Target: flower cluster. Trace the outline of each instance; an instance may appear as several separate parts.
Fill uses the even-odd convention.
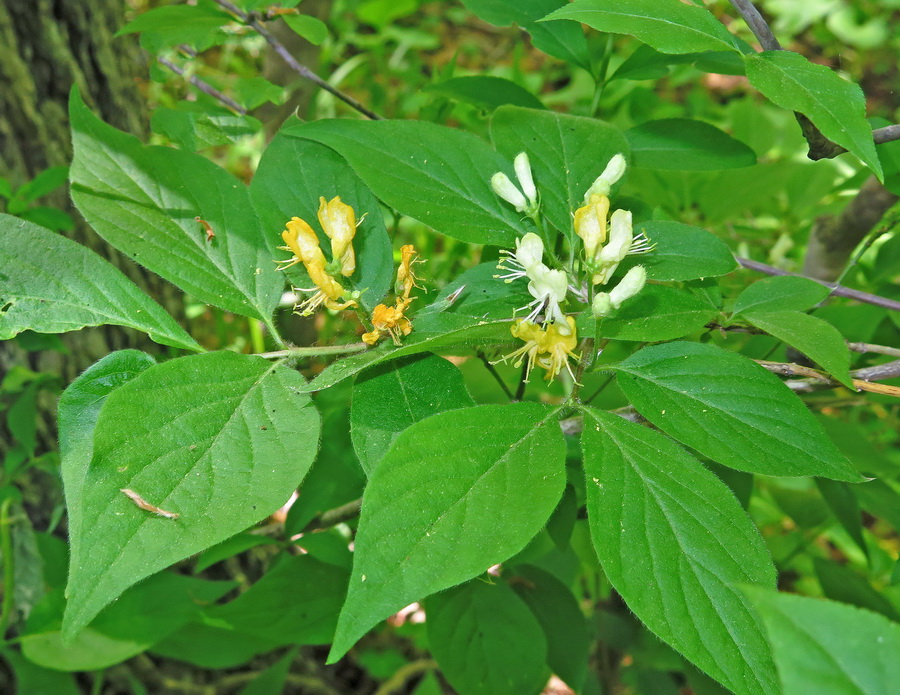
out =
[[[336,196],[330,202],[321,197],[317,216],[324,232],[331,242],[332,261],[327,263],[316,233],[307,222],[298,217],[292,217],[281,236],[286,245],[278,248],[292,252],[293,257],[279,262],[279,271],[302,262],[315,287],[301,290],[315,293],[296,307],[296,311],[302,316],[311,315],[322,303],[330,310],[340,310],[357,305],[357,298],[336,279],[336,275],[348,277],[354,273],[356,266],[355,254],[352,244],[357,225],[354,209]]]
[[[594,287],[608,284],[620,264],[627,255],[644,253],[654,248],[643,233],[634,234],[631,211],[617,210],[610,215],[609,193],[625,172],[626,162],[622,154],[613,156],[602,173],[586,191],[582,206],[573,213],[574,231],[584,246],[580,264],[587,284],[575,272],[576,262],[572,261],[567,270],[550,268],[543,262],[544,242],[538,234],[528,233],[516,240],[516,250],[504,250],[498,268],[506,273],[494,276],[509,283],[521,278],[528,279],[528,290],[534,300],[524,307],[530,313],[511,327],[513,336],[525,341],[525,345],[501,359],[521,364],[527,355],[528,373],[536,364],[546,370],[548,379],[555,377],[575,354],[576,338],[575,321],[564,313],[562,307],[570,290],[586,302],[592,294],[592,313],[598,319],[612,315],[624,301],[638,293],[646,283],[646,270],[641,266],[632,267],[614,288],[608,291],[594,291]],[[538,222],[540,202],[527,155],[523,152],[515,158],[514,165],[519,188],[501,171],[492,177],[491,184],[495,194]]]
[[[397,273],[394,289],[396,297],[394,306],[380,304],[375,307],[372,313],[373,330],[364,334],[361,339],[369,345],[374,345],[385,335],[390,335],[395,345],[400,345],[400,337],[407,335],[412,331],[412,323],[404,314],[413,299],[409,296],[414,287],[421,287],[415,283],[419,278],[415,275],[413,265],[422,261],[418,259],[414,245],[404,245],[401,249],[401,260]]]

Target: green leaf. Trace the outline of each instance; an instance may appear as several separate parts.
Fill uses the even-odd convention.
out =
[[[590,56],[584,34],[580,27],[569,22],[538,22],[548,13],[564,5],[566,0],[462,0],[465,6],[483,20],[496,26],[518,25],[530,34],[534,47],[552,56],[581,67],[590,72],[592,68]]]
[[[871,128],[866,120],[866,107],[864,94],[857,84],[847,81],[826,66],[813,63],[797,53],[781,50],[745,55],[746,73],[750,83],[778,106],[803,114],[817,127],[826,138],[850,151],[866,164],[879,179],[883,178],[882,168],[874,144]]]
[[[346,357],[330,365],[311,381],[300,388],[301,392],[312,392],[328,388],[352,376],[369,367],[400,357],[452,347],[473,346],[483,347],[485,344],[513,342],[510,333],[511,319],[480,322],[470,317],[461,316],[458,324],[454,322],[450,330],[416,331],[404,339],[404,345],[397,347],[387,341],[376,347],[357,354]]]
[[[528,606],[540,624],[547,641],[547,666],[576,692],[581,690],[587,670],[591,640],[588,633],[587,622],[575,597],[570,589],[552,574],[536,567],[525,565],[514,568],[509,584]]]
[[[619,373],[619,386],[638,411],[657,427],[717,462],[742,471],[779,476],[818,476],[857,483],[863,479],[834,445],[800,399],[764,368],[741,356],[708,344],[670,343],[644,348],[611,368]]]
[[[900,621],[900,614],[888,598],[872,586],[868,580],[849,567],[819,558],[813,558],[815,573],[826,598],[864,608],[883,615],[894,622]]]
[[[743,317],[751,324],[800,351],[846,386],[853,388],[852,379],[849,372],[850,362],[850,353],[845,340],[838,330],[824,320],[796,311],[754,311],[743,311]]]
[[[830,293],[830,289],[810,279],[793,276],[777,276],[763,279],[750,285],[736,299],[733,310],[734,316],[746,311],[761,312],[772,312],[792,310],[803,311],[816,305],[825,299]]]
[[[401,433],[374,471],[365,492],[355,545],[353,573],[347,599],[340,616],[329,662],[337,660],[364,634],[377,623],[408,604],[472,578],[519,552],[547,522],[565,487],[565,444],[553,410],[531,403],[514,403],[506,405],[488,405],[445,412],[418,422]]]
[[[135,582],[238,533],[278,509],[300,483],[313,460],[318,444],[319,418],[309,399],[297,391],[303,380],[298,373],[254,357],[218,352],[176,359],[150,368],[112,393],[102,407],[94,435],[93,457],[80,487],[66,491],[68,505],[83,508],[81,526],[72,530],[73,546],[63,635],[73,636],[105,606]],[[130,489],[148,503],[179,517],[167,519],[141,508],[121,490]]]
[[[645,122],[626,131],[625,135],[632,150],[633,166],[641,168],[663,170],[698,171],[719,170],[752,166],[756,163],[756,155],[751,148],[711,125],[694,119],[669,118]]]
[[[153,48],[157,48],[185,43],[192,45],[199,51],[204,50],[215,43],[214,38],[222,32],[218,29],[223,25],[232,21],[232,16],[211,5],[189,5],[180,4],[154,8],[141,14],[118,31],[115,36],[141,32],[145,38],[151,38]]]
[[[639,294],[625,302],[615,315],[600,322],[600,336],[605,338],[643,342],[669,340],[685,336],[701,329],[719,313],[693,295],[685,291],[661,285],[646,285]],[[578,328],[581,335],[594,336],[596,321],[588,311],[578,317]]]
[[[458,368],[448,361],[435,355],[425,354],[387,363],[361,373],[355,380],[352,399],[351,432],[354,448],[364,470],[369,475],[400,433],[415,423],[432,415],[449,410],[473,406],[474,402],[465,387],[462,375]]]
[[[599,120],[582,117],[510,106],[497,109],[491,121],[491,137],[498,151],[511,161],[518,153],[524,151],[528,153],[536,185],[540,193],[542,212],[558,230],[569,236],[572,232],[572,213],[582,205],[585,193],[613,156],[618,153],[629,154],[628,144],[620,130]]]
[[[240,533],[206,550],[198,557],[193,572],[197,574],[225,559],[238,555],[252,548],[262,545],[278,544],[275,539],[265,536],[249,533]]]
[[[300,644],[327,644],[333,637],[338,614],[346,593],[349,574],[347,569],[325,563],[306,555],[296,556],[282,554],[276,564],[258,581],[234,600],[224,605],[212,607],[205,612],[204,622],[277,645]]]
[[[165,108],[156,108],[151,118],[151,127],[153,131],[164,135],[181,148],[190,152],[209,147],[235,143],[242,137],[259,132],[263,126],[258,120],[250,117],[231,114],[220,114]]]
[[[57,409],[61,462],[61,473],[67,505],[70,552],[72,556],[80,555],[81,527],[84,509],[81,503],[85,479],[93,456],[94,432],[101,409],[107,398],[112,392],[154,365],[155,361],[150,355],[136,350],[123,350],[110,353],[87,369],[70,384],[60,397]]]
[[[293,31],[313,45],[320,46],[328,36],[328,29],[324,22],[314,16],[306,15],[282,15],[283,20]]]
[[[9,339],[26,330],[44,333],[60,333],[88,326],[111,324],[126,326],[145,332],[158,343],[191,350],[203,350],[167,313],[112,264],[82,245],[29,222],[0,213],[0,340]]]
[[[678,54],[708,51],[738,51],[735,39],[718,20],[703,7],[678,0],[576,0],[547,16],[541,21],[563,19],[581,22],[601,32],[631,35],[662,53]]]
[[[721,276],[732,272],[737,266],[734,256],[726,244],[707,230],[673,221],[651,221],[637,223],[635,231],[644,232],[655,246],[652,252],[627,258],[622,267],[626,269],[634,265],[642,265],[646,268],[648,279],[663,281],[681,281]]]
[[[10,648],[3,648],[0,653],[9,666],[15,678],[16,689],[12,692],[25,693],[32,695],[81,695],[82,691],[76,684],[74,678],[71,674],[40,667],[23,657],[21,653]]]
[[[438,594],[428,600],[426,608],[428,619],[426,623],[429,647],[442,672],[456,691],[470,695],[495,695],[499,693],[515,693],[519,695],[537,695],[549,679],[545,662],[547,655],[547,643],[540,625],[522,599],[503,582],[492,584],[476,580]]]
[[[439,307],[454,293],[464,288],[456,297],[451,305],[444,310],[444,314],[477,317],[483,320],[509,318],[534,299],[527,291],[528,280],[522,279],[507,283],[494,276],[505,274],[498,267],[497,260],[480,264],[465,271],[442,289],[428,310]]]
[[[733,584],[742,583],[775,587],[776,572],[761,536],[726,485],[671,440],[657,432],[602,411],[586,408],[582,440],[587,488],[587,508],[594,547],[609,580],[641,622],[704,671],[740,695],[777,693],[770,652],[759,622]]]
[[[840,524],[866,557],[869,558],[869,552],[863,531],[862,518],[858,501],[851,486],[846,483],[817,478],[815,481],[820,493],[828,506]]]
[[[290,650],[273,665],[264,670],[238,692],[238,695],[277,695],[283,692],[293,661],[297,658],[298,648]]]
[[[895,657],[900,651],[900,626],[875,613],[830,601],[762,590],[754,587],[745,587],[743,592],[750,598],[763,621],[771,644],[784,695],[809,695],[811,683],[815,683],[815,695],[883,695],[894,692],[900,679],[900,663]]]
[[[283,130],[272,141],[263,153],[250,187],[250,195],[264,228],[273,242],[278,241],[287,221],[296,216],[306,220],[318,233],[322,248],[330,254],[330,243],[316,220],[320,196],[329,200],[339,195],[343,202],[353,207],[359,222],[353,244],[357,260],[357,271],[348,279],[351,289],[363,292],[362,302],[370,311],[385,296],[394,275],[392,248],[378,201],[341,156],[329,148],[315,142],[285,135]],[[299,264],[285,273],[300,287],[312,287],[312,282]]]
[[[39,173],[35,178],[21,186],[16,193],[16,198],[24,200],[28,202],[32,202],[52,192],[67,183],[69,168],[66,166],[59,166],[55,167],[51,167]]]
[[[100,613],[89,625],[70,641],[63,639],[60,631],[64,606],[62,589],[49,593],[30,615],[21,638],[22,653],[31,661],[39,665],[63,671],[85,671],[105,668],[141,653],[185,624],[206,604],[214,601],[235,587],[232,582],[214,582],[165,572],[153,576],[123,593],[118,600]]]
[[[289,127],[281,131],[285,136],[315,140],[332,148],[345,158],[364,183],[387,205],[432,227],[437,231],[467,242],[508,246],[531,227],[523,228],[522,215],[493,192],[489,182],[494,173],[502,170],[512,177],[512,163],[495,152],[482,140],[466,132],[421,121],[376,121],[323,120]]]
[[[36,206],[29,208],[18,215],[22,219],[32,222],[53,231],[70,231],[74,229],[74,222],[68,214],[59,209],[45,206]]]
[[[540,100],[530,92],[516,83],[506,79],[487,75],[457,77],[424,87],[422,91],[433,93],[452,99],[468,103],[487,111],[492,111],[503,105],[513,105],[537,109],[545,108]]]
[[[263,235],[245,186],[230,174],[201,156],[167,147],[144,146],[134,138],[102,122],[87,108],[77,90],[73,90],[69,108],[73,131],[74,157],[71,169],[73,201],[92,227],[110,244],[200,300],[238,314],[267,320],[279,301],[284,280],[275,270],[272,253],[275,243]],[[198,216],[211,225],[216,237],[209,242]]]
[[[248,109],[254,109],[263,104],[269,102],[280,105],[284,100],[285,88],[273,83],[261,76],[241,77],[234,80],[232,87],[238,101]]]

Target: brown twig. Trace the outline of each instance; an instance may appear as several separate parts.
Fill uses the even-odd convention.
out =
[[[194,75],[186,76],[186,71],[171,61],[163,57],[158,57],[157,61],[164,66],[176,74],[183,77],[192,85],[201,91],[214,98],[227,107],[241,115],[246,115],[247,111],[244,107],[203,80]]]
[[[276,38],[251,14],[246,13],[228,0],[215,0],[218,5],[258,32],[290,68],[306,79],[314,83],[347,104],[352,108],[372,120],[381,120],[381,117],[350,96],[331,85],[303,64],[299,63],[281,42]]]
[[[850,351],[861,353],[872,353],[900,357],[900,348],[898,348],[862,342],[853,342],[847,341],[847,346]],[[725,325],[714,322],[705,325],[706,329],[757,335],[768,335],[765,331],[753,327],[737,325]]]
[[[758,10],[749,0],[730,0],[731,4],[738,12],[747,24],[751,31],[757,39],[764,50],[783,50],[783,48]]]
[[[876,383],[871,383],[870,379],[878,378],[885,379],[900,376],[900,359],[889,364],[857,370],[851,372],[853,386],[858,390],[892,396],[900,398],[900,387]],[[754,360],[770,372],[783,376],[795,376],[813,380],[822,384],[821,388],[827,388],[843,386],[840,382],[817,370],[792,363],[782,363],[763,360]],[[795,391],[806,390],[804,382],[800,382],[795,386],[795,382],[787,382]]]
[[[307,533],[316,530],[329,528],[354,518],[359,515],[361,509],[362,499],[359,498],[336,508],[328,510],[314,517],[304,528],[302,532]]]
[[[861,302],[870,304],[896,311],[900,311],[900,302],[891,299],[849,288],[833,283],[790,272],[749,259],[737,256],[738,263],[745,268],[774,276],[785,276],[804,277],[831,289],[833,295],[854,299]]]

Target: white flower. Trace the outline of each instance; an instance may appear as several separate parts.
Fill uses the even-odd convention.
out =
[[[503,249],[500,253],[503,257],[497,267],[501,270],[508,271],[508,275],[494,275],[495,278],[503,279],[507,284],[518,278],[526,276],[529,269],[537,265],[542,265],[542,259],[544,247],[543,242],[537,234],[528,233],[516,240],[516,248],[515,252]]]
[[[514,206],[517,212],[523,212],[530,217],[536,216],[539,205],[538,194],[535,186],[527,153],[521,151],[514,160],[514,168],[521,190],[512,182],[506,174],[497,171],[491,178],[491,187],[497,195]]]
[[[535,299],[524,308],[530,308],[531,312],[525,320],[534,323],[538,315],[544,312],[545,318],[544,323],[554,321],[560,324],[560,332],[568,336],[566,316],[559,305],[565,300],[568,289],[568,278],[564,270],[551,270],[541,263],[530,268],[526,273],[529,280],[528,291]]]
[[[644,253],[654,248],[643,233],[635,237],[633,233],[632,212],[620,209],[614,212],[610,219],[610,225],[609,240],[591,262],[594,269],[593,284],[606,284],[609,280],[622,260],[628,255]]]
[[[612,186],[621,178],[625,171],[626,167],[626,161],[623,155],[620,153],[615,155],[611,158],[603,172],[594,182],[584,195],[584,205],[589,202],[591,195],[609,195]]]
[[[600,292],[595,296],[592,306],[593,315],[597,318],[602,318],[610,315],[616,310],[628,299],[639,293],[646,283],[646,269],[642,266],[638,265],[629,270],[615,288],[608,293]]]

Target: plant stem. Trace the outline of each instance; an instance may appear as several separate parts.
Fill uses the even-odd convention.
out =
[[[370,347],[364,343],[352,343],[352,344],[333,346],[325,346],[295,347],[277,351],[258,353],[254,356],[259,356],[268,359],[274,359],[327,356],[341,354],[350,354],[364,351]]]
[[[0,507],[0,550],[2,554],[4,581],[3,590],[2,613],[0,617],[0,639],[5,638],[15,606],[14,602],[15,572],[12,542],[12,523],[10,517],[10,510],[13,499],[7,498]]]
[[[507,397],[512,401],[518,400],[506,384],[494,366],[481,351],[477,351],[477,357],[481,360],[485,367],[497,382]]]

